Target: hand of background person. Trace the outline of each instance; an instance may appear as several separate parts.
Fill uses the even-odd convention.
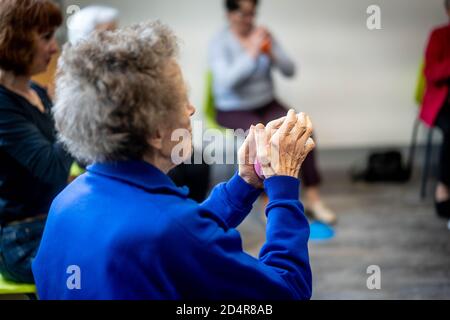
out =
[[[313,127],[310,119],[306,114],[301,113],[297,116],[294,110],[290,110],[286,117],[268,124],[267,128],[260,124],[253,130],[256,138],[256,156],[262,168],[263,175],[267,178],[274,176],[289,176],[297,178],[301,167],[306,157],[314,148],[315,144],[311,137],[313,131]],[[273,133],[275,127],[280,127]]]
[[[269,55],[271,58],[272,54],[272,36],[268,29],[264,27],[258,27],[257,30],[262,36],[264,40],[263,41],[260,48],[261,53]]]
[[[272,38],[271,35],[267,29],[263,27],[257,27],[250,36],[249,41],[249,45],[248,49],[250,53],[253,57],[257,57],[262,53],[270,54],[272,42]]]

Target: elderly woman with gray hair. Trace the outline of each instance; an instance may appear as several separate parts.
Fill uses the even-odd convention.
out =
[[[297,178],[302,163],[315,144],[309,139],[313,128],[307,116],[290,111],[286,117],[273,122],[266,127],[260,124],[252,128],[239,153],[239,171],[231,180],[216,187],[209,198],[202,205],[187,198],[188,190],[176,187],[166,174],[175,164],[173,150],[178,149],[180,141],[173,141],[172,134],[177,129],[187,132],[182,141],[181,160],[189,157],[192,148],[190,118],[196,110],[189,102],[184,80],[176,58],[177,48],[176,39],[170,30],[160,23],[144,23],[120,30],[97,33],[73,46],[66,46],[60,61],[54,117],[60,138],[75,157],[92,164],[84,174],[67,187],[53,202],[39,251],[33,263],[33,270],[40,299],[150,299],[154,300],[241,299],[309,299],[311,295],[311,274],[308,251],[309,226],[298,198],[300,183]],[[257,260],[243,251],[239,233],[235,229],[245,218],[264,188],[271,200],[267,208],[267,240]],[[257,174],[254,165],[256,160],[263,165],[261,174]]]

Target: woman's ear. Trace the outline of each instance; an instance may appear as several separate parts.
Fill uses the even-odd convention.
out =
[[[163,137],[162,130],[158,128],[159,129],[155,130],[151,137],[148,138],[147,141],[151,147],[155,149],[156,150],[161,150],[163,147]]]

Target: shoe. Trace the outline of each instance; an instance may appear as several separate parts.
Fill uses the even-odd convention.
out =
[[[329,225],[333,225],[337,223],[337,216],[332,210],[325,206],[323,202],[319,201],[311,205],[306,207],[305,210],[306,214],[310,216],[313,219],[324,223]]]
[[[436,202],[435,205],[436,211],[438,215],[442,218],[450,219],[450,200],[446,200],[448,201],[440,202]]]

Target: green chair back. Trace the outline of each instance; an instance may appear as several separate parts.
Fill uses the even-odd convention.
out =
[[[213,90],[213,75],[211,71],[207,71],[205,79],[205,86],[204,109],[204,113],[206,122],[206,126],[210,129],[217,129],[223,132],[227,130],[218,124],[216,118],[217,112],[215,108],[215,102]]]
[[[80,167],[78,163],[74,162],[71,167],[70,170],[70,177],[72,178],[76,178],[81,175],[85,173],[86,170]]]
[[[415,93],[415,100],[418,105],[421,106],[422,104],[425,93],[426,87],[426,80],[424,71],[425,69],[425,62],[424,60],[420,66],[418,75],[417,79],[417,83]]]
[[[0,295],[23,295],[36,294],[36,288],[34,284],[19,284],[15,283],[5,280],[1,274],[0,275]]]

